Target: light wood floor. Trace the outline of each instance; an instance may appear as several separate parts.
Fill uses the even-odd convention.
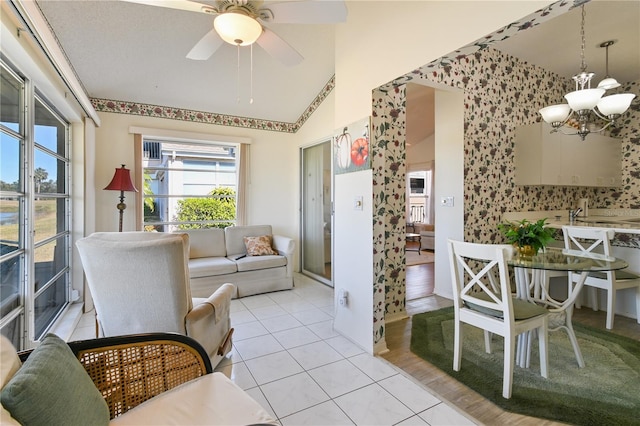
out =
[[[425,264],[421,264],[406,267],[406,300],[413,300],[423,298],[432,295],[434,290],[434,263],[429,263]]]
[[[392,363],[438,394],[440,398],[451,403],[480,423],[488,425],[559,425],[559,423],[509,412],[502,409],[429,363],[413,354],[409,349],[411,330],[411,318],[387,324],[386,329],[386,341],[389,352],[383,355],[385,359]],[[407,312],[409,316],[422,312],[438,309],[452,304],[450,300],[435,295],[407,301]],[[601,311],[595,312],[588,308],[584,307],[574,311],[574,321],[605,329],[605,313]],[[614,332],[640,341],[640,325],[633,319],[619,316],[615,317]],[[407,267],[407,291],[414,285],[422,284],[410,282],[410,277],[417,277],[421,274],[410,275],[409,269],[414,267]],[[433,285],[433,275],[430,281]]]

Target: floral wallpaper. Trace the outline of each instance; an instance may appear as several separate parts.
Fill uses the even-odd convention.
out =
[[[375,167],[380,167],[378,159],[385,159],[383,169],[389,170],[394,178],[404,176],[406,164],[404,155],[405,133],[404,124],[405,84],[412,81],[424,80],[463,89],[465,102],[464,131],[464,219],[466,240],[482,242],[503,242],[496,228],[504,212],[571,208],[578,198],[591,198],[593,208],[640,208],[640,96],[638,82],[629,83],[617,90],[638,94],[625,118],[624,128],[620,131],[623,159],[623,188],[605,189],[572,187],[518,186],[514,185],[514,139],[516,126],[540,121],[537,111],[544,106],[562,101],[562,95],[573,88],[571,81],[493,49],[490,45],[566,11],[574,3],[561,1],[447,56],[439,59],[374,90],[372,148]],[[383,338],[385,316],[401,315],[405,309],[405,272],[404,265],[404,237],[404,217],[402,213],[399,220],[385,208],[395,193],[402,200],[405,192],[404,178],[394,186],[395,180],[390,177],[385,179],[385,194],[379,190],[380,183],[374,178],[373,189],[374,211],[374,293],[385,291],[385,314],[375,310],[374,344]],[[640,247],[640,242],[627,234],[618,236],[617,245]],[[401,150],[387,150],[390,140],[394,146],[401,145]],[[382,249],[386,256],[379,256]]]
[[[384,335],[384,319],[386,314],[404,311],[405,276],[406,276],[404,247],[405,235],[405,184],[406,178],[404,141],[406,133],[406,86],[400,86],[389,92],[375,91],[373,97],[374,112],[371,122],[372,156],[371,160],[373,175],[373,219],[374,303],[374,341],[378,342]]]

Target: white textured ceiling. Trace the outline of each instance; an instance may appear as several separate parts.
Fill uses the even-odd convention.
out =
[[[238,94],[237,48],[225,44],[208,61],[194,61],[184,58],[190,49],[211,27],[213,18],[208,15],[117,1],[63,0],[38,0],[39,5],[54,31],[90,97],[128,101],[287,122],[296,121],[334,73],[334,25],[312,25],[274,24],[269,27],[296,48],[306,59],[296,67],[286,67],[267,55],[259,46],[254,47],[253,84],[254,103],[250,105],[250,69],[248,47],[241,51],[239,102]],[[604,77],[604,50],[596,47],[603,41],[613,39],[619,42],[610,49],[610,74],[621,82],[640,80],[640,1],[595,0],[588,3],[586,29],[588,70],[596,72],[595,83]],[[580,9],[576,8],[563,15],[497,44],[495,48],[566,77],[576,74],[580,66]],[[433,129],[424,129],[423,134],[428,135]]]
[[[213,17],[209,15],[118,1],[60,0],[39,0],[38,4],[60,42],[90,97],[129,101],[288,122],[295,122],[334,74],[334,33],[332,25],[313,25],[273,24],[268,26],[302,54],[304,60],[299,66],[287,67],[272,58],[256,44],[253,49],[253,104],[249,104],[251,80],[250,47],[240,49],[240,68],[238,73],[238,52],[236,47],[225,44],[207,61],[194,61],[185,57],[194,44],[212,28]],[[238,74],[241,78],[238,92]]]

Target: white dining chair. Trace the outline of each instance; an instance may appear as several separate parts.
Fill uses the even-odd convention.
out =
[[[606,314],[606,329],[612,329],[613,327],[616,304],[616,294],[618,290],[635,288],[636,312],[640,313],[640,275],[624,270],[589,273],[585,281],[584,285],[589,287],[590,302],[593,310],[597,311],[599,307],[597,289],[604,289],[607,293]],[[614,235],[614,230],[600,228],[563,226],[564,240],[566,249],[578,250],[586,253],[595,252],[610,256],[611,249],[610,242]],[[569,283],[577,282],[579,278],[579,273],[569,273]],[[640,315],[638,315],[638,323],[640,323]]]
[[[449,259],[452,277],[455,319],[454,324],[454,350],[453,369],[458,372],[461,367],[463,336],[463,322],[484,330],[485,349],[487,353],[491,353],[490,334],[496,334],[504,337],[504,357],[503,398],[511,398],[515,355],[516,339],[518,335],[534,330],[538,330],[541,377],[548,378],[547,333],[548,310],[528,301],[513,297],[507,261],[512,256],[513,247],[509,245],[501,245],[479,244],[448,240]]]

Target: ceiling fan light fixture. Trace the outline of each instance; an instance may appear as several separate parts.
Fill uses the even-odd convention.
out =
[[[247,46],[253,44],[260,36],[263,30],[261,24],[251,17],[241,13],[233,12],[226,12],[217,16],[214,21],[214,28],[221,38],[226,42],[233,45]]]

